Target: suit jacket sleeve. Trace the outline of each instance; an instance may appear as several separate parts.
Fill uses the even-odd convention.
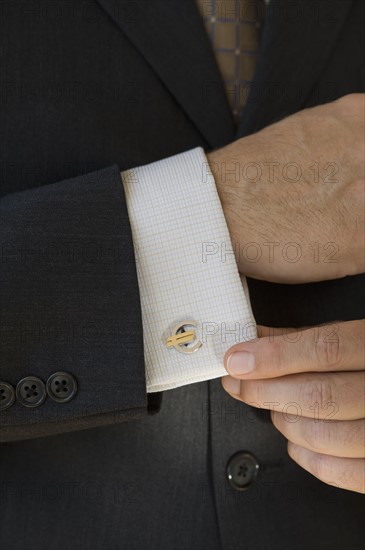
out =
[[[24,439],[141,418],[147,411],[142,328],[138,286],[131,233],[119,168],[112,167],[66,181],[4,196],[0,201],[1,219],[1,333],[0,380],[8,382],[15,388],[20,380],[28,376],[36,376],[46,384],[51,374],[61,371],[74,375],[78,388],[75,398],[68,402],[56,402],[48,396],[40,406],[28,408],[16,399],[10,407],[0,412],[0,437],[4,440]]]

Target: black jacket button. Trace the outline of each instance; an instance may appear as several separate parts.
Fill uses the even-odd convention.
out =
[[[0,382],[0,410],[4,410],[8,408],[14,403],[15,397],[15,392],[13,386],[7,382],[1,381]]]
[[[253,483],[257,476],[259,468],[259,464],[256,458],[250,453],[243,451],[241,451],[231,456],[228,462],[226,472],[229,483],[236,489],[241,491],[245,490]]]
[[[24,378],[19,381],[16,387],[16,396],[19,403],[26,407],[32,408],[40,406],[45,400],[47,395],[44,382],[40,378],[33,376],[29,376]]]
[[[47,393],[51,399],[57,402],[63,403],[71,401],[75,396],[77,392],[78,385],[75,377],[69,373],[60,371],[51,375],[48,379],[46,385]]]

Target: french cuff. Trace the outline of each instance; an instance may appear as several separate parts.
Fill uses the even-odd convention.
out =
[[[219,377],[227,374],[223,364],[224,353],[233,344],[256,337],[256,326],[248,299],[246,281],[239,275],[225,219],[212,175],[203,149],[197,148],[190,151],[144,166],[122,172],[122,180],[124,185],[135,250],[138,280],[140,291],[142,313],[147,392],[155,392]]]

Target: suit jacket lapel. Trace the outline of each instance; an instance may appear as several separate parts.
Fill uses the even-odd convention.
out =
[[[163,0],[143,1],[97,0],[108,14],[142,54],[205,138],[212,148],[221,146],[234,139],[234,125],[210,43],[201,20],[194,0]]]
[[[271,0],[267,9],[258,64],[245,111],[239,127],[238,137],[250,134],[277,120],[300,110],[315,86],[319,76],[330,55],[345,21],[353,0],[333,0],[329,1],[313,0]]]

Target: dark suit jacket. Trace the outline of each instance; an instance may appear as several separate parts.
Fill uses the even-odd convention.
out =
[[[119,172],[199,146],[209,150],[246,135],[303,108],[326,102],[352,92],[363,92],[363,0],[271,0],[262,36],[260,57],[248,104],[237,132],[234,127],[214,58],[193,0],[148,1],[79,0],[12,0],[0,2],[1,100],[0,140],[1,164],[1,378],[15,387],[20,379],[32,374],[46,381],[55,371],[68,371],[78,380],[78,393],[72,401],[60,404],[49,398],[37,408],[26,408],[17,401],[1,413],[1,542],[4,548],[16,550],[50,549],[167,550],[306,549],[356,550],[363,547],[363,501],[361,495],[326,486],[288,459],[285,440],[272,426],[267,415],[231,400],[216,381],[192,385],[164,393],[146,397],[140,307],[131,234]],[[363,276],[324,283],[289,287],[250,280],[251,299],[257,321],[271,326],[300,326],[331,321],[363,318]],[[226,483],[225,466],[231,454],[242,449],[255,453],[261,465],[258,479],[246,492],[237,492]]]

